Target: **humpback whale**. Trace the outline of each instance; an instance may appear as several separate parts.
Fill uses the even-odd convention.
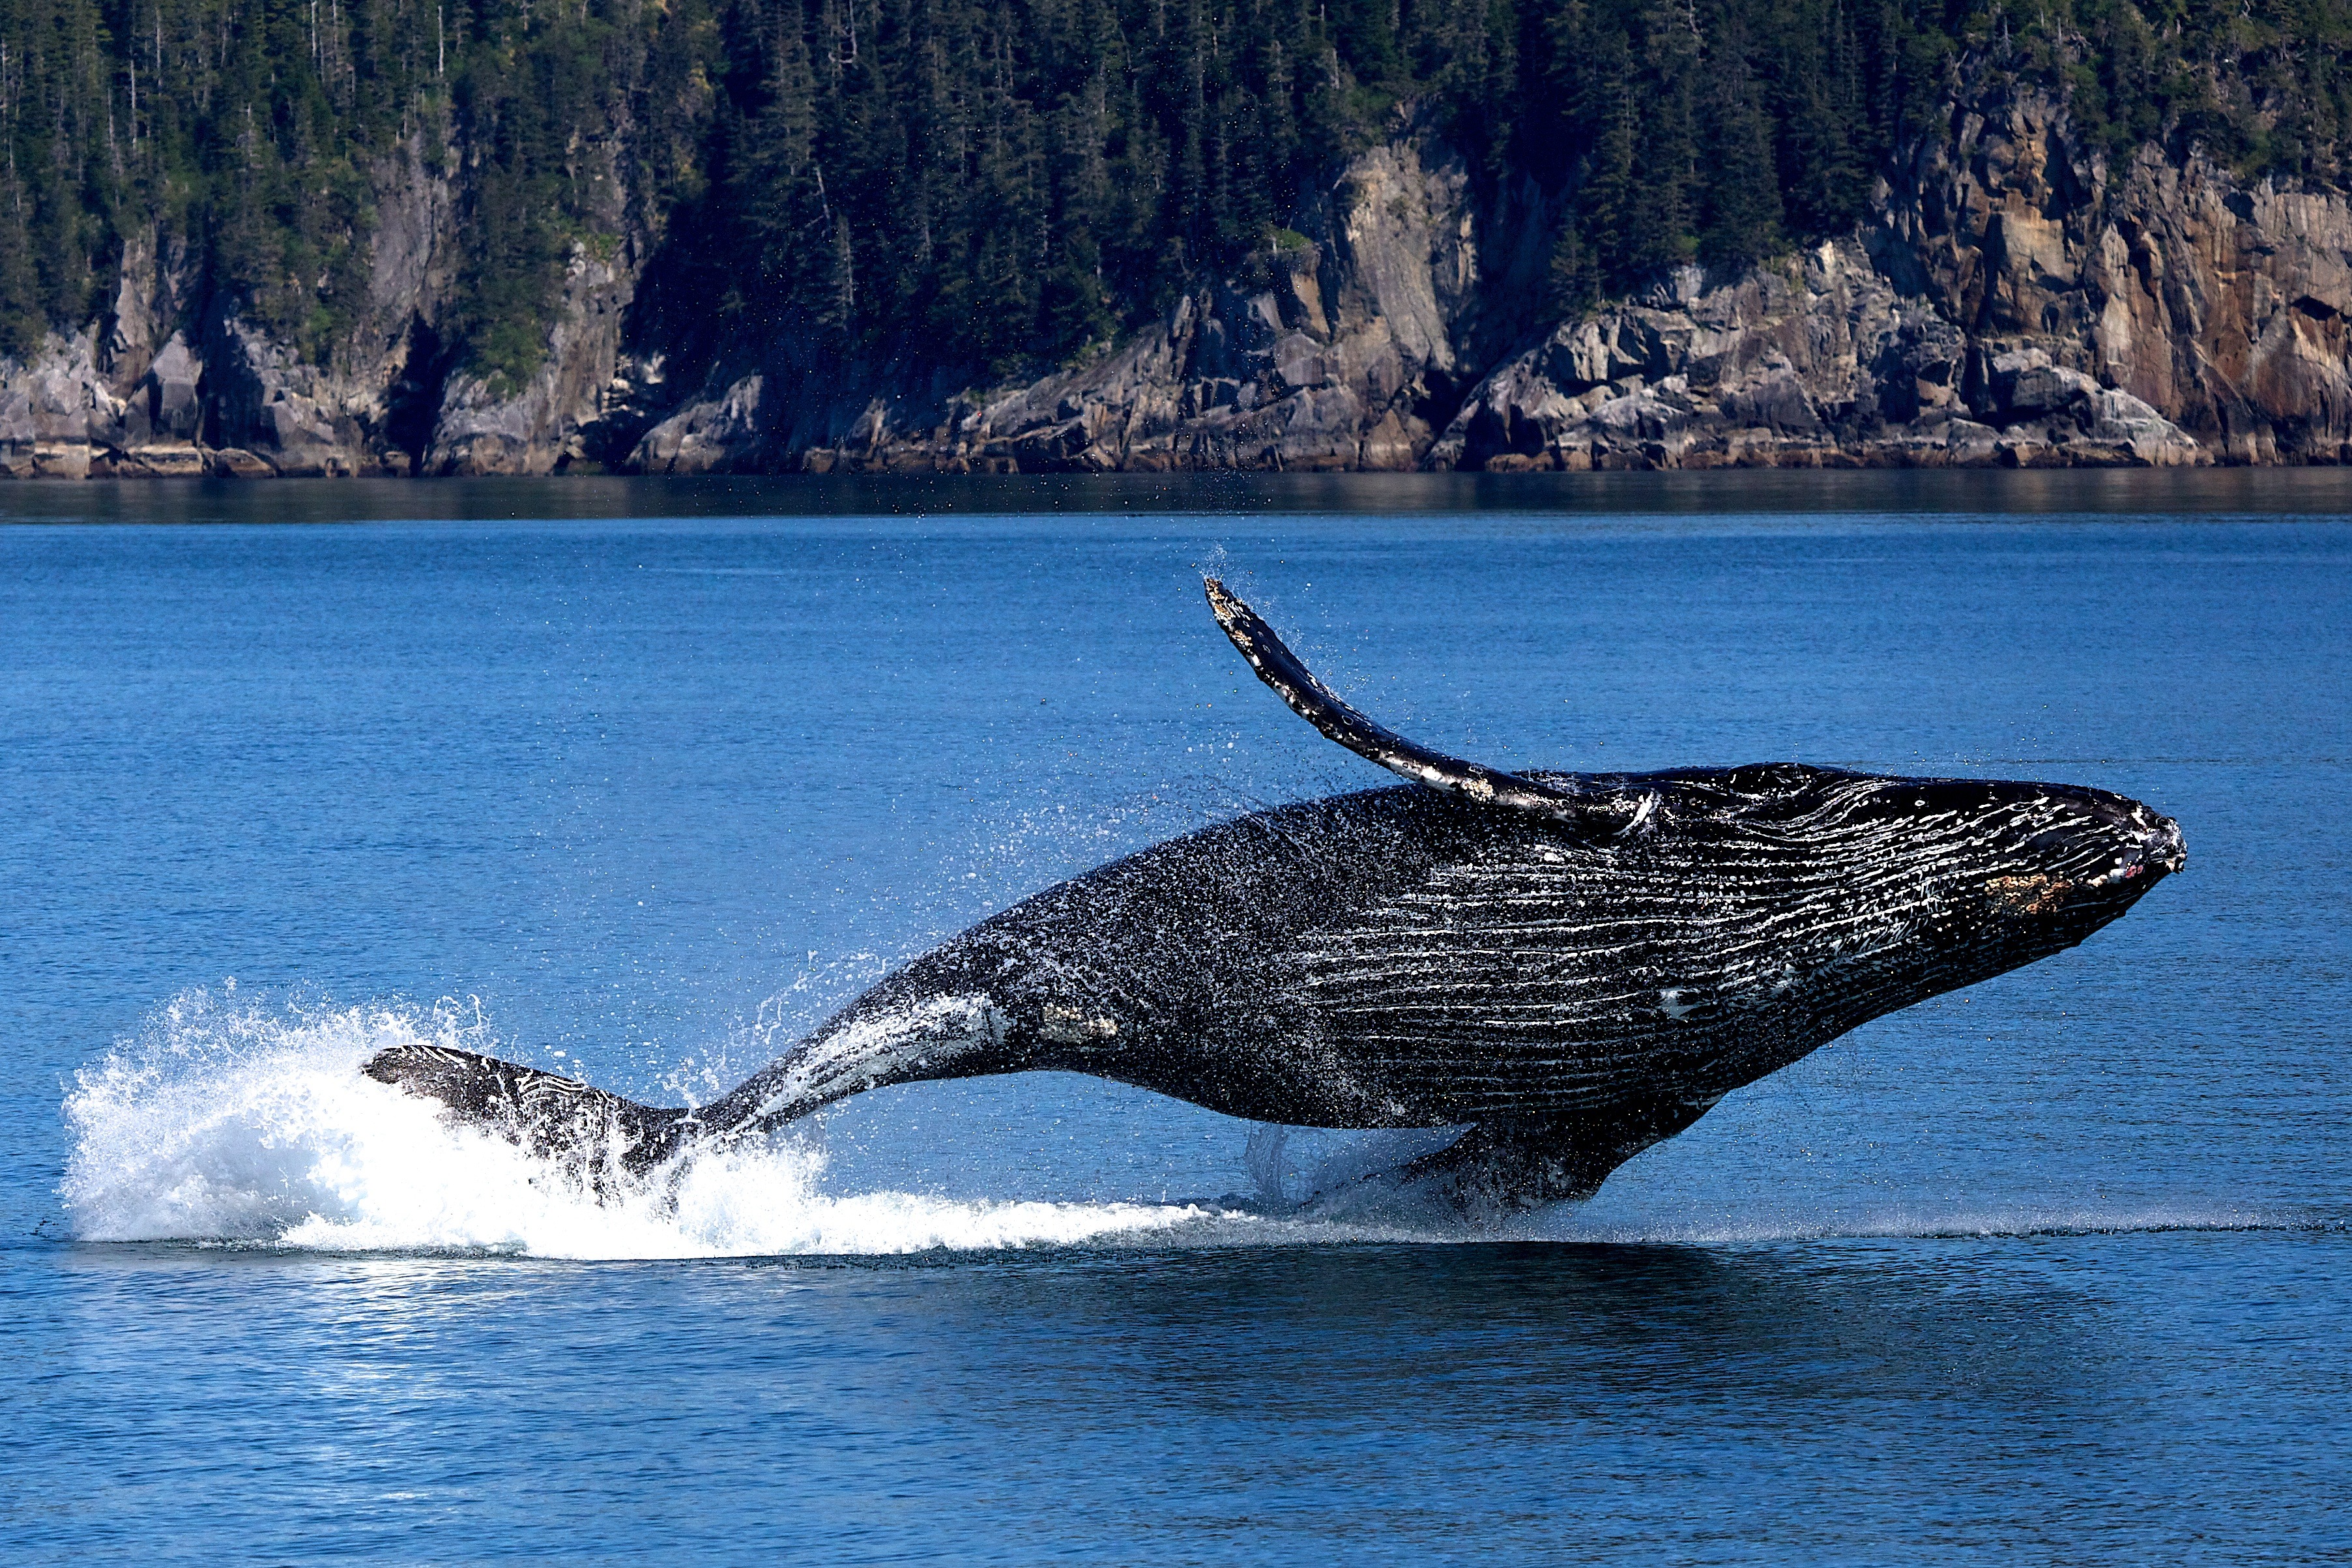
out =
[[[1345,1129],[1467,1127],[1451,1145],[1370,1179],[1416,1186],[1475,1217],[1590,1195],[1626,1159],[1692,1125],[1724,1097],[1871,1019],[2077,945],[2185,863],[2179,826],[2140,803],[2095,788],[2059,784],[1881,776],[1790,763],[1622,773],[1504,771],[1423,748],[1364,717],[1320,681],[1252,609],[1212,577],[1204,586],[1216,619],[1253,669],[1290,707],[1334,742],[1412,782],[1254,812],[1153,846],[1027,898],[898,968],[730,1092],[693,1108],[643,1106],[561,1075],[432,1045],[387,1049],[362,1069],[605,1183],[656,1171],[688,1149],[767,1132],[847,1096],[885,1085],[1042,1069],[1089,1073],[1258,1121]]]

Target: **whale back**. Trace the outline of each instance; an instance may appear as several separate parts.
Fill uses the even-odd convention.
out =
[[[2070,947],[2121,912],[2164,872],[2165,823],[2123,797],[2053,784],[1891,778],[1779,764],[1607,777],[1591,787],[1641,790],[1660,803],[1643,835],[1601,838],[1545,814],[1498,810],[1416,788],[1391,788],[1276,808],[1165,842],[1033,896],[919,959],[845,1009],[735,1104],[710,1113],[783,1121],[847,1086],[1039,1068],[1087,1071],[1257,1120],[1347,1127],[1423,1126],[1489,1120],[1583,1121],[1663,1096],[1701,1107],[1874,1017]]]

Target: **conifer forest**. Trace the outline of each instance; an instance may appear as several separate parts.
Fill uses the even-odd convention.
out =
[[[1567,312],[1688,261],[1736,266],[1852,227],[1887,163],[1936,112],[1961,68],[2040,81],[2066,96],[2077,132],[2116,147],[2198,148],[2246,178],[2333,187],[2352,142],[2352,6],[2340,0],[0,0],[0,353],[17,355],[106,311],[122,247],[134,235],[190,258],[246,320],[321,363],[333,356],[371,267],[373,171],[401,156],[447,177],[458,212],[444,351],[484,375],[520,381],[538,363],[568,258],[660,238],[641,300],[714,335],[762,331],[789,317],[850,346],[941,341],[1003,372],[1062,363],[1163,310],[1192,277],[1291,243],[1297,210],[1408,103],[1440,117],[1486,186],[1528,184],[1553,195],[1548,286]],[[617,165],[627,190],[597,188]]]

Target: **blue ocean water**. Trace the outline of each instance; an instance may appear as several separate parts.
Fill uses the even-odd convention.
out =
[[[2197,476],[1573,476],[1553,480],[18,487],[0,506],[0,1555],[22,1561],[1097,1561],[2315,1562],[2352,1550],[2351,1353],[2352,486],[2332,474]],[[751,1070],[895,962],[1054,879],[1211,819],[1381,778],[1316,736],[1253,681],[1200,603],[1202,569],[1241,588],[1341,692],[1417,740],[1502,765],[1622,768],[1795,758],[1878,771],[2046,777],[2122,790],[2181,820],[2189,867],[2076,952],[1864,1026],[1508,1237],[1269,1218],[1230,1203],[1378,1155],[1364,1137],[1262,1130],[1137,1091],[1055,1074],[910,1087],[852,1100],[801,1135],[696,1172],[673,1207],[598,1207],[352,1069],[382,1044],[440,1037],[674,1103]]]

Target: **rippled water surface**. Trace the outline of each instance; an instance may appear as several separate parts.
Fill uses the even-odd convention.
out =
[[[0,1558],[118,1560],[1039,1561],[2307,1562],[2347,1554],[2351,1338],[2352,481],[2323,475],[1577,477],[1554,480],[19,487],[0,504]],[[1258,688],[1200,603],[1202,568],[1233,580],[1344,694],[1417,740],[1504,766],[1626,768],[1798,758],[1875,771],[2046,777],[2122,790],[2181,820],[2190,865],[2080,950],[1871,1025],[1745,1091],[1576,1205],[1492,1237],[1379,1211],[1341,1225],[1279,1218],[1277,1198],[1396,1154],[1393,1139],[1255,1128],[1141,1092],[1054,1074],[907,1088],[853,1100],[791,1137],[697,1164],[670,1201],[596,1204],[354,1069],[383,1045],[432,1038],[572,1071],[643,1100],[705,1096],[761,1064],[894,963],[1024,895],[1131,848],[1261,805],[1381,782]]]

